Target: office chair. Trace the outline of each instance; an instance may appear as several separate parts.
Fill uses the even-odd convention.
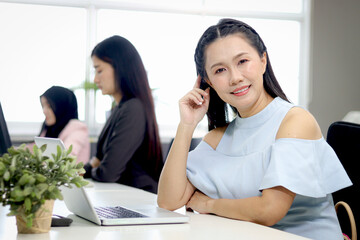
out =
[[[192,138],[191,143],[189,150],[190,151],[191,151],[197,147],[197,145],[201,142],[202,138]],[[174,139],[173,137],[168,145],[168,147],[164,155],[164,161],[165,161],[170,150],[174,140]]]
[[[337,204],[336,208],[338,217],[343,233],[350,235],[352,235],[351,239],[356,240],[357,234],[356,223],[360,224],[360,125],[353,123],[341,121],[337,121],[330,125],[327,134],[327,141],[332,148],[333,148],[345,169],[353,184],[352,186],[345,188],[333,193],[334,204],[335,202]],[[338,206],[344,206],[347,211],[340,211]],[[352,213],[354,222],[355,223],[351,223]],[[345,202],[345,204],[341,203]]]

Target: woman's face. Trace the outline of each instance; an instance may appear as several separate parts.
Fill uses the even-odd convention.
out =
[[[45,116],[45,122],[47,126],[53,126],[56,122],[56,117],[51,107],[46,98],[46,97],[43,96],[40,98],[43,111],[43,112]]]
[[[239,112],[242,117],[250,116],[261,110],[269,101],[269,96],[266,92],[263,85],[263,75],[266,69],[266,53],[261,58],[257,51],[239,34],[234,34],[219,39],[212,43],[206,48],[205,55],[205,69],[208,77],[207,81],[214,89],[222,100],[235,107]]]
[[[116,102],[121,99],[121,95],[120,94],[117,90],[115,82],[115,77],[114,70],[111,64],[107,63],[108,62],[103,61],[95,56],[92,57],[92,58],[94,69],[95,67],[95,74],[94,83],[96,83],[98,87],[102,92],[103,95],[109,95],[113,96]]]

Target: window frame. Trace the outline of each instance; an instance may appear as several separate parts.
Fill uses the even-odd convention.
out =
[[[303,0],[303,7],[301,12],[297,13],[271,12],[242,11],[240,10],[224,10],[220,11],[208,8],[204,4],[207,1],[201,1],[203,4],[191,5],[183,4],[179,6],[176,4],[168,4],[164,5],[141,2],[124,1],[96,0],[4,0],[0,0],[0,2],[40,5],[86,8],[87,14],[87,35],[86,50],[89,54],[97,42],[96,35],[97,37],[97,11],[100,9],[114,9],[136,11],[143,11],[188,14],[195,15],[218,16],[224,16],[240,18],[253,18],[283,20],[299,21],[300,25],[300,43],[299,76],[299,104],[307,109],[311,100],[312,95],[310,74],[311,66],[310,46],[311,22],[311,11],[314,0]],[[32,140],[33,136],[39,133],[37,131],[40,127],[41,123],[8,122],[9,131],[13,140],[21,139]],[[85,99],[85,121],[89,128],[90,136],[97,136],[104,125],[96,122],[94,107],[95,103],[95,97],[93,92],[86,92]],[[87,56],[86,63],[86,79],[90,79],[92,66],[91,59]],[[165,130],[164,134],[160,133],[161,137],[168,137],[166,129],[172,126],[164,126]]]

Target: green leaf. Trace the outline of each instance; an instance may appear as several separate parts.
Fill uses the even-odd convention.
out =
[[[36,188],[40,193],[41,194],[47,190],[48,188],[48,184],[44,183],[39,183],[41,184],[37,184],[36,187]]]
[[[36,181],[36,180],[32,175],[31,177],[30,175],[28,184],[33,185]]]
[[[51,155],[53,160],[56,161],[58,161],[57,154],[56,156],[53,152]]]
[[[3,162],[1,160],[0,162],[0,176],[4,176],[3,175],[6,170],[6,168]]]
[[[39,173],[37,173],[36,176],[36,180],[41,183],[42,183],[46,181],[46,177],[43,175]]]
[[[41,146],[40,149],[42,152],[46,152],[45,151],[47,147],[47,144],[45,144]]]
[[[72,158],[70,160],[69,168],[73,169],[77,169],[76,168],[77,163],[76,165],[76,159]]]
[[[55,165],[55,163],[53,159],[49,159],[47,160],[48,166],[50,169],[53,169]]]
[[[53,192],[49,192],[48,195],[48,199],[56,199],[57,197],[55,193]]]
[[[16,171],[16,167],[14,166],[10,166],[9,169],[10,173],[12,174]]]
[[[84,177],[78,176],[74,177],[71,181],[71,183],[81,182],[83,178]]]
[[[38,155],[39,149],[37,145],[34,145],[33,148],[34,155]],[[44,147],[45,146],[46,149],[46,145],[45,145],[41,146]]]
[[[36,159],[38,162],[42,162],[42,156],[43,152],[40,148],[35,154]],[[45,145],[46,147],[46,144]]]
[[[14,186],[13,192],[12,190],[10,196],[12,201],[16,202],[20,202],[24,200],[24,193],[22,189],[18,186],[16,186],[15,188]]]
[[[51,185],[48,187],[48,191],[50,191],[50,192],[54,190],[56,187],[55,185]]]
[[[31,204],[31,199],[29,198],[25,198],[24,204],[25,208],[25,211],[30,211],[31,210],[32,202]]]
[[[60,200],[64,200],[64,198],[61,192],[59,192],[59,194],[57,198]]]
[[[78,164],[77,162],[76,169],[80,169],[83,168],[84,164],[83,162],[79,162]]]
[[[17,151],[12,147],[8,149],[8,153],[4,154],[3,157],[6,155],[10,155],[8,154],[13,155],[17,154]]]
[[[33,193],[33,188],[31,187],[25,187],[25,189],[23,191],[23,195],[26,196],[31,195],[32,191]]]
[[[57,159],[58,161],[61,157],[62,153],[62,151],[59,145],[57,147]]]
[[[33,214],[37,213],[35,212],[38,211],[45,201],[46,200],[42,200],[38,201],[34,203],[33,204],[31,212]]]
[[[41,196],[42,192],[40,192],[40,190],[36,188],[34,191],[34,193],[37,199],[41,199],[42,195]]]
[[[59,189],[57,188],[55,188],[52,193],[53,193],[56,198],[56,199],[60,199],[62,196],[62,195]]]
[[[73,146],[71,144],[67,152],[66,151],[66,155],[69,155],[72,151]]]
[[[79,171],[76,169],[71,169],[66,172],[66,173],[69,177],[76,176],[76,173]]]
[[[33,224],[33,216],[29,217],[28,215],[26,223],[27,228],[31,228]]]
[[[11,167],[15,167],[16,165],[17,160],[18,156],[19,155],[15,155],[12,159],[11,163]]]
[[[24,174],[19,180],[18,183],[21,187],[22,186],[28,183],[30,179],[30,176],[28,174]]]
[[[87,181],[83,179],[80,181],[81,186],[85,186],[89,184],[89,181]]]
[[[5,181],[9,181],[10,177],[10,172],[9,171],[5,171],[5,172],[3,176],[3,177]]]

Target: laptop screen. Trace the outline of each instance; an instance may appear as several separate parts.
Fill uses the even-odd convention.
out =
[[[10,138],[7,126],[4,115],[2,110],[1,103],[0,101],[0,156],[1,156],[5,153],[7,153],[7,149],[11,147],[12,144]]]

